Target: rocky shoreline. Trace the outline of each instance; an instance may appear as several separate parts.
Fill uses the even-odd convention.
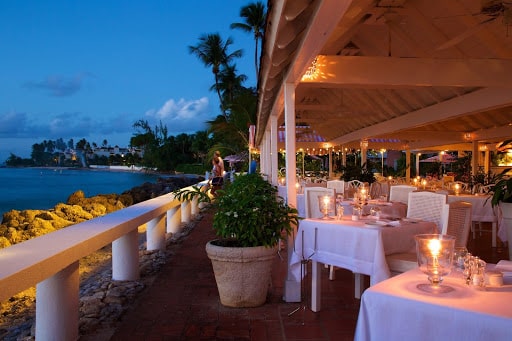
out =
[[[179,233],[166,235],[166,249],[158,251],[146,251],[144,231],[140,231],[140,279],[136,281],[114,281],[110,278],[112,274],[111,263],[111,247],[106,247],[80,260],[80,311],[79,334],[82,341],[95,340],[108,340],[114,331],[117,321],[133,302],[137,295],[150,285],[161,267],[174,252],[173,251],[190,232],[195,225],[196,221],[184,225]],[[35,340],[35,288],[30,288],[16,295],[7,301],[0,304],[0,340],[13,341],[21,341]],[[133,199],[133,203],[144,201],[202,181],[201,177],[173,177],[160,178],[156,184],[147,183],[132,189],[120,195],[130,195]],[[202,219],[200,214],[195,219]]]

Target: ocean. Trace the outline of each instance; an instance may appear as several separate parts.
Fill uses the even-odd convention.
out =
[[[147,182],[155,183],[159,175],[136,172],[77,169],[42,168],[0,168],[0,220],[3,213],[13,209],[19,210],[32,209],[49,209],[62,202],[66,202],[69,195],[81,189],[87,197],[99,194],[109,194],[114,193],[118,194]]]

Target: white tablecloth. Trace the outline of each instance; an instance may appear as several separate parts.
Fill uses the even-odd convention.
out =
[[[321,303],[321,278],[319,268],[319,263],[327,264],[350,270],[356,273],[355,298],[359,298],[362,290],[362,282],[359,274],[365,274],[370,276],[370,285],[375,284],[390,277],[390,273],[385,256],[389,254],[408,251],[415,247],[414,235],[437,231],[436,225],[430,222],[412,223],[404,223],[395,227],[367,226],[363,220],[351,221],[349,217],[344,217],[344,220],[304,219],[300,223],[289,265],[290,272],[296,281],[301,281],[302,259],[312,259],[312,272],[311,309],[319,312]]]
[[[485,291],[479,291],[465,285],[459,271],[453,273],[445,279],[444,283],[456,289],[449,293],[436,295],[425,293],[415,287],[420,283],[428,283],[426,276],[417,268],[372,286],[363,293],[357,325],[355,339],[360,341],[369,340],[373,341],[386,340],[510,340],[512,336],[512,284],[508,284],[512,278],[506,278],[505,286],[498,288],[489,288]]]

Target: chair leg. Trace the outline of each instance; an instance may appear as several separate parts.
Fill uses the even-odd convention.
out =
[[[329,280],[335,280],[335,267],[332,265],[330,265],[329,268]]]

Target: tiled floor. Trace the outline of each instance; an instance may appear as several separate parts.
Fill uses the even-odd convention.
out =
[[[288,316],[296,307],[301,307],[300,303],[287,303],[283,301],[283,283],[286,271],[286,262],[276,258],[273,275],[273,285],[266,303],[262,307],[252,308],[228,308],[221,305],[219,299],[212,268],[204,250],[206,242],[215,237],[211,227],[211,215],[206,214],[164,267],[152,286],[148,288],[133,305],[132,309],[124,316],[111,340],[285,340],[353,340],[359,307],[359,301],[353,297],[354,289],[353,273],[338,268],[335,281],[327,281],[327,269],[324,270],[326,280],[322,282],[322,312],[314,313],[307,309],[301,309],[293,315]],[[507,259],[508,253],[504,247],[491,249],[490,233],[485,232],[475,240],[470,237],[469,250],[489,262],[495,262],[500,259]],[[281,256],[286,259],[285,251]]]

